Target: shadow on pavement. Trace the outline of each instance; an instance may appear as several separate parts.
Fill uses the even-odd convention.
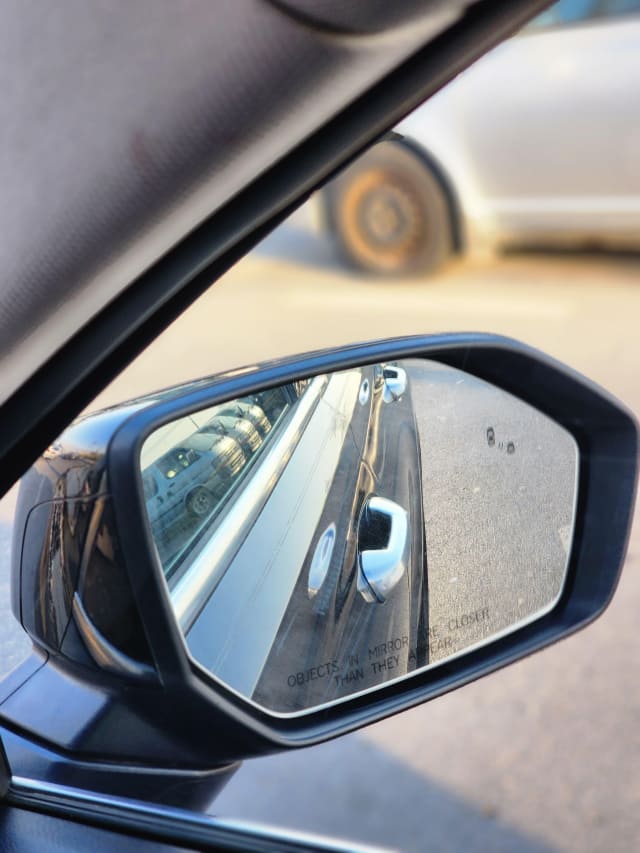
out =
[[[526,260],[529,256],[533,260],[548,259],[560,262],[569,262],[574,261],[608,263],[619,265],[640,265],[640,250],[630,249],[609,249],[598,247],[570,247],[518,244],[503,249],[501,253],[506,258],[512,257]]]
[[[292,263],[298,266],[331,271],[357,279],[371,280],[371,276],[349,267],[341,257],[337,246],[328,234],[301,224],[286,222],[261,242],[254,251],[257,256]],[[542,260],[551,260],[558,263],[585,262],[606,263],[618,266],[640,266],[640,250],[624,249],[614,250],[597,247],[566,247],[519,244],[502,249],[498,254],[507,259],[536,262]],[[463,256],[459,261],[465,261]]]
[[[485,813],[477,806],[434,783],[367,741],[365,763],[362,740],[353,735],[314,748],[256,760],[245,764],[214,803],[211,810],[216,815],[255,821],[403,851],[449,851],[468,850],[474,853],[505,853],[517,850],[521,853],[548,853],[555,848],[504,823],[495,814]]]

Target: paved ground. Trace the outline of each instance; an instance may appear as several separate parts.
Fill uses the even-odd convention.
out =
[[[625,851],[637,849],[640,836],[640,680],[638,676],[638,638],[640,533],[637,524],[619,591],[606,615],[588,630],[543,653],[448,696],[336,742],[288,755],[247,763],[215,804],[220,814],[262,820],[414,850],[458,851],[542,850]],[[277,235],[214,288],[100,398],[106,403],[176,381],[282,354],[354,340],[430,331],[486,330],[508,334],[534,344],[599,381],[640,414],[640,336],[640,257],[522,254],[471,264],[454,264],[435,280],[398,283],[346,278],[326,244],[303,232]],[[9,499],[0,508],[0,550],[8,541]],[[2,565],[0,595],[6,594],[6,569]],[[3,608],[0,625],[7,632],[8,621]]]
[[[512,628],[551,608],[561,592],[567,563],[576,494],[577,446],[569,434],[546,416],[507,393],[461,371],[415,360],[405,362],[409,375],[421,446],[424,518],[428,568],[430,662],[435,662]]]

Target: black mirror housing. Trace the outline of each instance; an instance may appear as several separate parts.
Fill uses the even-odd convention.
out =
[[[445,693],[542,648],[588,624],[605,609],[615,589],[625,553],[635,497],[639,438],[634,418],[623,406],[590,382],[534,350],[510,340],[490,335],[465,334],[390,340],[313,353],[199,381],[80,419],[49,448],[21,481],[12,558],[12,610],[34,642],[40,664],[27,663],[21,684],[0,703],[3,724],[78,756],[144,765],[207,769],[277,750],[314,744],[342,734]],[[278,716],[256,707],[206,674],[191,658],[174,615],[145,509],[139,461],[144,439],[166,423],[202,408],[331,371],[407,358],[428,358],[485,380],[526,402],[565,428],[575,439],[579,452],[579,474],[574,533],[564,590],[550,612],[507,635],[409,677],[302,716]],[[43,692],[56,699],[48,704],[37,700]],[[61,704],[69,710],[64,720],[57,711]]]

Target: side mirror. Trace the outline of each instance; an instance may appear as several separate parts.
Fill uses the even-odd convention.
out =
[[[72,713],[85,718],[65,747],[123,761],[208,767],[282,748],[312,744],[435,697],[564,637],[602,613],[612,594],[623,561],[633,505],[637,462],[637,429],[631,414],[584,379],[521,344],[490,335],[457,335],[387,341],[317,353],[193,383],[79,419],[48,449],[21,482],[13,558],[13,611],[48,660],[20,690],[65,691]],[[32,708],[29,725],[43,740],[61,745],[64,726],[47,709],[7,699],[1,708],[5,720]]]

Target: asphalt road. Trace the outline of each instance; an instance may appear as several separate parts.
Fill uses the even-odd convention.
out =
[[[619,591],[606,614],[587,630],[544,652],[429,704],[327,745],[246,763],[215,803],[217,813],[363,840],[407,850],[470,851],[635,850],[640,838],[640,681],[638,677],[639,533],[636,523]],[[470,264],[455,263],[433,281],[385,282],[345,276],[327,245],[305,232],[278,233],[209,292],[99,398],[97,406],[182,380],[284,354],[356,340],[432,331],[491,331],[511,335],[541,348],[600,382],[640,414],[639,360],[640,258],[629,256],[519,254]],[[25,647],[6,615],[8,547],[12,497],[0,504],[0,597],[0,639],[15,661]]]
[[[538,411],[499,389],[462,371],[426,361],[411,360],[403,363],[408,370],[421,447],[423,504],[428,573],[430,662],[437,662],[523,624],[552,607],[562,590],[567,563],[576,496],[577,446],[567,432]]]

